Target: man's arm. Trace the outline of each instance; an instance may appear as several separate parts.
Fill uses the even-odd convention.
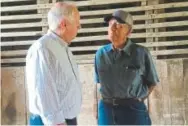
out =
[[[63,112],[62,111],[60,108],[60,101],[59,96],[57,92],[56,81],[53,79],[55,79],[54,74],[58,74],[55,72],[54,73],[55,68],[53,67],[53,63],[50,61],[56,61],[53,58],[46,49],[39,49],[34,52],[33,52],[31,57],[28,59],[27,64],[27,71],[28,85],[36,85],[35,87],[35,91],[37,95],[37,103],[40,111],[40,115],[43,121],[43,123],[49,125],[64,124],[65,121]],[[33,90],[29,88],[28,88],[28,90]]]
[[[98,118],[98,102],[100,98],[100,94],[99,90],[100,88],[100,84],[98,83],[97,82],[94,86],[94,91],[93,89],[94,93],[93,91],[94,95],[93,108],[94,118],[95,116],[97,120]]]
[[[151,84],[153,85],[149,87],[148,90],[148,96],[149,96],[156,86],[156,84]]]
[[[98,101],[100,97],[100,91],[99,93],[100,85],[99,76],[97,66],[97,54],[95,57],[94,72],[94,77],[95,83],[93,91],[94,91],[93,93],[94,95],[93,108],[94,118],[95,116],[97,120],[98,118]]]
[[[141,99],[137,99],[140,101],[143,101],[147,99],[147,97],[148,99],[151,93],[154,89],[156,86],[156,84],[151,84],[153,85],[149,87],[148,90],[148,95],[145,97]]]

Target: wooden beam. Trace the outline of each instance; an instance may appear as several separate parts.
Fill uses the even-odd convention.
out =
[[[29,40],[27,41],[10,41],[2,42],[0,43],[1,47],[6,46],[12,46],[25,45],[29,45],[33,44],[36,40]]]
[[[1,56],[5,57],[10,56],[22,56],[26,55],[26,54],[28,50],[12,50],[10,51],[1,51]]]
[[[150,33],[132,33],[130,37],[131,38],[142,38],[157,37],[164,37],[179,36],[187,36],[188,34],[188,32],[186,31],[175,31],[171,32],[166,32]],[[46,34],[40,31],[36,31],[34,32],[17,32],[1,33],[1,37],[12,37],[27,36],[36,36]],[[107,39],[107,35],[100,35],[96,36],[92,36],[80,37],[76,37],[75,41],[74,39],[73,42],[81,42],[88,41],[101,40],[105,40]]]
[[[3,33],[5,32],[1,33],[1,37],[13,37],[26,36],[39,36],[44,34],[46,34],[41,31],[29,31],[25,32],[9,32]]]
[[[93,51],[97,50],[101,47],[103,46],[83,46],[81,47],[70,47],[70,50],[73,51]]]
[[[118,8],[120,11],[120,9],[123,10],[130,12],[143,11],[151,10],[162,9],[171,8],[182,7],[186,7],[188,6],[188,2],[185,2],[184,4],[181,2],[177,3],[171,3],[161,4],[151,5],[145,6],[147,5],[132,7],[122,8]],[[85,16],[98,15],[111,14],[116,10],[118,9],[107,9],[109,10],[104,10],[100,11],[102,10],[87,11],[81,11],[80,14],[81,16]]]
[[[165,37],[180,36],[187,36],[188,34],[188,32],[186,31],[175,31],[171,32],[164,32],[150,33],[135,33],[131,35],[131,38],[143,38],[158,37]]]
[[[3,59],[2,58],[1,63],[5,63],[3,64],[8,63],[25,63],[26,61],[26,59],[24,58],[11,58],[9,59]],[[93,64],[94,63],[93,60],[77,60],[75,61],[79,64]]]
[[[137,43],[137,44],[147,47],[156,47],[169,46],[173,46],[184,45],[188,45],[188,41],[176,41],[172,42],[161,42],[145,43]],[[1,56],[5,57],[8,56],[21,56],[26,55],[27,51],[28,50],[8,50],[6,51],[1,51]],[[103,46],[87,46],[85,47],[70,47],[71,51],[93,51],[97,50],[101,47]],[[159,50],[160,52],[162,51],[166,51],[164,50]],[[168,50],[167,52],[169,52]]]
[[[17,2],[28,1],[33,1],[31,0],[1,0],[1,3],[13,2]]]
[[[32,19],[36,19],[47,18],[47,15],[41,14],[29,14],[25,15],[17,15],[5,16],[1,16],[1,20],[0,18],[1,21],[12,20],[21,20]]]
[[[28,28],[37,27],[48,26],[47,22],[33,22],[35,23],[31,22],[33,23],[21,23],[7,24],[1,24],[1,29],[7,29],[20,28]]]
[[[39,4],[37,5],[18,6],[8,7],[3,7],[1,8],[1,12],[17,11],[30,10],[47,9],[51,8],[53,4]],[[133,2],[142,1],[140,0],[115,0],[117,1],[112,0],[104,1],[100,0],[97,0],[93,1],[86,1],[74,2],[78,7],[80,6],[84,6],[101,5],[106,5],[111,4],[124,3]],[[146,10],[162,9],[169,8],[188,7],[186,6],[188,6],[188,2],[174,2],[172,3],[162,4],[146,6],[141,7],[143,11]],[[111,13],[111,11],[107,12],[110,13]],[[144,1],[146,0],[141,0]]]
[[[128,3],[132,2],[130,3],[134,2],[144,1],[146,0],[125,0],[127,1],[123,0],[115,0],[117,1],[111,0],[107,0],[109,1],[103,0],[94,0],[90,1],[86,1],[72,2],[69,1],[69,3],[72,3],[79,7],[84,6],[100,5],[116,4],[119,3]],[[39,4],[37,5],[18,6],[8,7],[3,7],[1,8],[1,12],[15,11],[28,10],[46,9],[48,9],[52,7],[54,5],[52,4]]]
[[[158,55],[169,55],[182,54],[188,54],[188,49],[172,49],[170,50],[161,50],[155,51],[151,51],[151,53],[153,56]]]
[[[179,41],[168,41],[156,42],[152,42],[144,43],[146,42],[137,43],[137,44],[147,47],[159,47],[172,46],[187,45],[188,45],[188,40],[183,40]],[[7,46],[11,46],[26,45],[30,45],[36,41],[13,41],[11,42],[1,42],[1,47]],[[93,51],[98,49],[102,46],[104,46],[102,45],[100,46],[88,46],[74,47],[70,47],[71,51]],[[7,51],[9,51],[8,49]]]
[[[24,58],[9,58],[7,59],[1,59],[1,63],[17,63],[26,62],[26,59]]]
[[[125,0],[127,1],[123,0],[114,0],[116,1],[112,0],[107,0],[109,1],[103,0],[88,0],[90,1],[85,1],[73,2],[76,6],[80,7],[81,6],[85,6],[100,5],[106,5],[110,4],[125,3],[131,3],[136,2],[147,1],[145,0]]]
[[[188,12],[187,11],[183,11],[181,12],[176,12],[168,13],[156,14],[142,15],[134,16],[133,14],[133,17],[134,21],[139,20],[157,19],[166,18],[182,17],[186,17],[188,16]],[[10,20],[19,20],[24,19],[22,20],[29,19],[38,19],[47,18],[47,16],[43,14],[34,14],[29,15],[25,15],[11,16],[1,16],[1,21]],[[92,19],[81,19],[81,24],[89,24],[98,23],[102,23],[104,22],[103,18],[96,18]]]
[[[155,51],[151,51],[151,53],[153,56],[160,55],[168,55],[183,54],[188,54],[188,49],[172,49],[170,50],[163,50]],[[89,54],[87,55],[76,55],[74,56],[76,61],[84,63],[83,62],[83,61],[87,61],[88,62],[93,63],[93,62],[95,55],[96,54]],[[1,63],[12,63],[25,62],[25,58],[11,58],[7,59],[1,59]]]
[[[171,46],[187,45],[188,45],[188,40],[183,40],[179,41],[169,41],[155,42],[141,43],[137,43],[137,44],[147,47],[158,47]]]
[[[168,13],[154,14],[145,15],[141,16],[143,15],[139,16],[135,16],[134,19],[135,20],[142,20],[146,19],[144,20],[151,19],[158,19],[167,18],[182,17],[187,17],[188,16],[188,12],[187,11],[184,11],[180,12],[174,12]]]
[[[133,29],[140,29],[155,28],[170,27],[186,26],[188,26],[188,21],[174,21],[172,22],[155,23],[151,24],[146,25],[148,24],[143,24],[135,25],[134,24]],[[7,29],[20,28],[24,28],[37,27],[48,26],[47,22],[36,22],[32,23],[23,23],[7,24],[3,24],[1,25],[1,29]],[[98,28],[81,28],[79,31],[79,33],[88,33],[99,32],[103,32],[107,31],[107,27],[100,27]]]

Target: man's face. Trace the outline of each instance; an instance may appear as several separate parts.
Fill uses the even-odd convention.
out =
[[[81,27],[80,22],[80,16],[78,10],[75,11],[75,12],[73,21],[69,22],[71,21],[68,21],[67,28],[67,32],[66,33],[68,37],[69,35],[69,41],[71,42],[77,35],[78,31],[80,28]]]
[[[125,41],[129,34],[130,30],[130,26],[127,24],[123,24],[119,23],[116,19],[112,18],[109,22],[108,31],[108,38],[113,44],[113,45],[117,47],[122,45],[126,42]]]

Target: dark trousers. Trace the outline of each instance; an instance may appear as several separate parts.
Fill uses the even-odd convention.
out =
[[[142,102],[136,102],[133,104],[134,103],[123,105],[116,105],[114,106],[110,104],[105,103],[104,101],[100,100],[98,108],[98,125],[151,125],[151,120],[149,116],[148,112],[144,103]]]
[[[29,125],[44,125],[40,116],[38,115],[30,114],[29,121]],[[64,119],[66,120],[66,124],[69,125],[77,125],[77,119],[75,118],[71,119]]]

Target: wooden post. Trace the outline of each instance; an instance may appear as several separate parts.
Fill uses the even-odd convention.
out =
[[[49,9],[40,9],[39,8],[38,13],[43,14],[47,16],[48,10]],[[49,0],[37,0],[37,4],[48,4],[49,2]],[[45,33],[47,32],[48,28],[48,26],[42,26],[42,32]],[[47,22],[47,18],[41,20],[42,23],[46,23]],[[55,0],[52,1],[54,2]]]
[[[153,122],[159,124],[166,124],[166,122],[163,118],[162,116],[163,114],[163,107],[167,104],[165,103],[169,103],[169,101],[165,101],[164,103],[164,98],[166,98],[167,97],[163,95],[165,94],[159,94],[158,92],[162,91],[163,88],[162,85],[158,85],[150,95],[147,100],[148,100],[147,102],[148,106],[148,110],[152,119]],[[165,28],[148,28],[150,29],[146,29],[146,33],[156,33],[160,32],[165,31]],[[158,37],[154,37],[150,38],[146,38],[146,42],[158,42],[163,40],[165,40]],[[165,1],[161,0],[148,0],[147,3],[147,5],[156,5],[160,3],[161,1],[162,3]],[[160,9],[162,10],[152,10],[146,11],[147,16],[148,15],[153,14],[157,14],[165,11],[163,10],[165,9]],[[151,24],[158,23],[165,19],[149,19],[151,20],[146,20],[146,24]],[[162,47],[153,47],[152,50],[156,51],[160,49]],[[155,63],[156,63],[157,57],[158,56],[154,56],[153,58]],[[169,123],[171,121],[167,119],[169,118],[165,118],[168,120]],[[167,111],[170,109],[166,109]]]
[[[151,97],[148,97],[147,102],[148,110],[151,115],[152,110],[150,106],[151,103],[150,98]],[[158,0],[147,0],[146,6],[147,5],[155,5]],[[146,43],[150,42],[154,42],[154,38],[152,37],[147,37],[146,39]],[[145,24],[148,25],[152,24],[154,21],[153,19],[148,19],[150,20],[146,20]],[[154,13],[154,11],[153,10],[149,10],[144,13],[148,16]],[[147,28],[146,31],[146,33],[153,33],[154,31],[154,29],[152,28]],[[154,48],[150,49],[150,50],[154,50],[152,49]],[[156,58],[157,57],[153,58],[156,59]]]

